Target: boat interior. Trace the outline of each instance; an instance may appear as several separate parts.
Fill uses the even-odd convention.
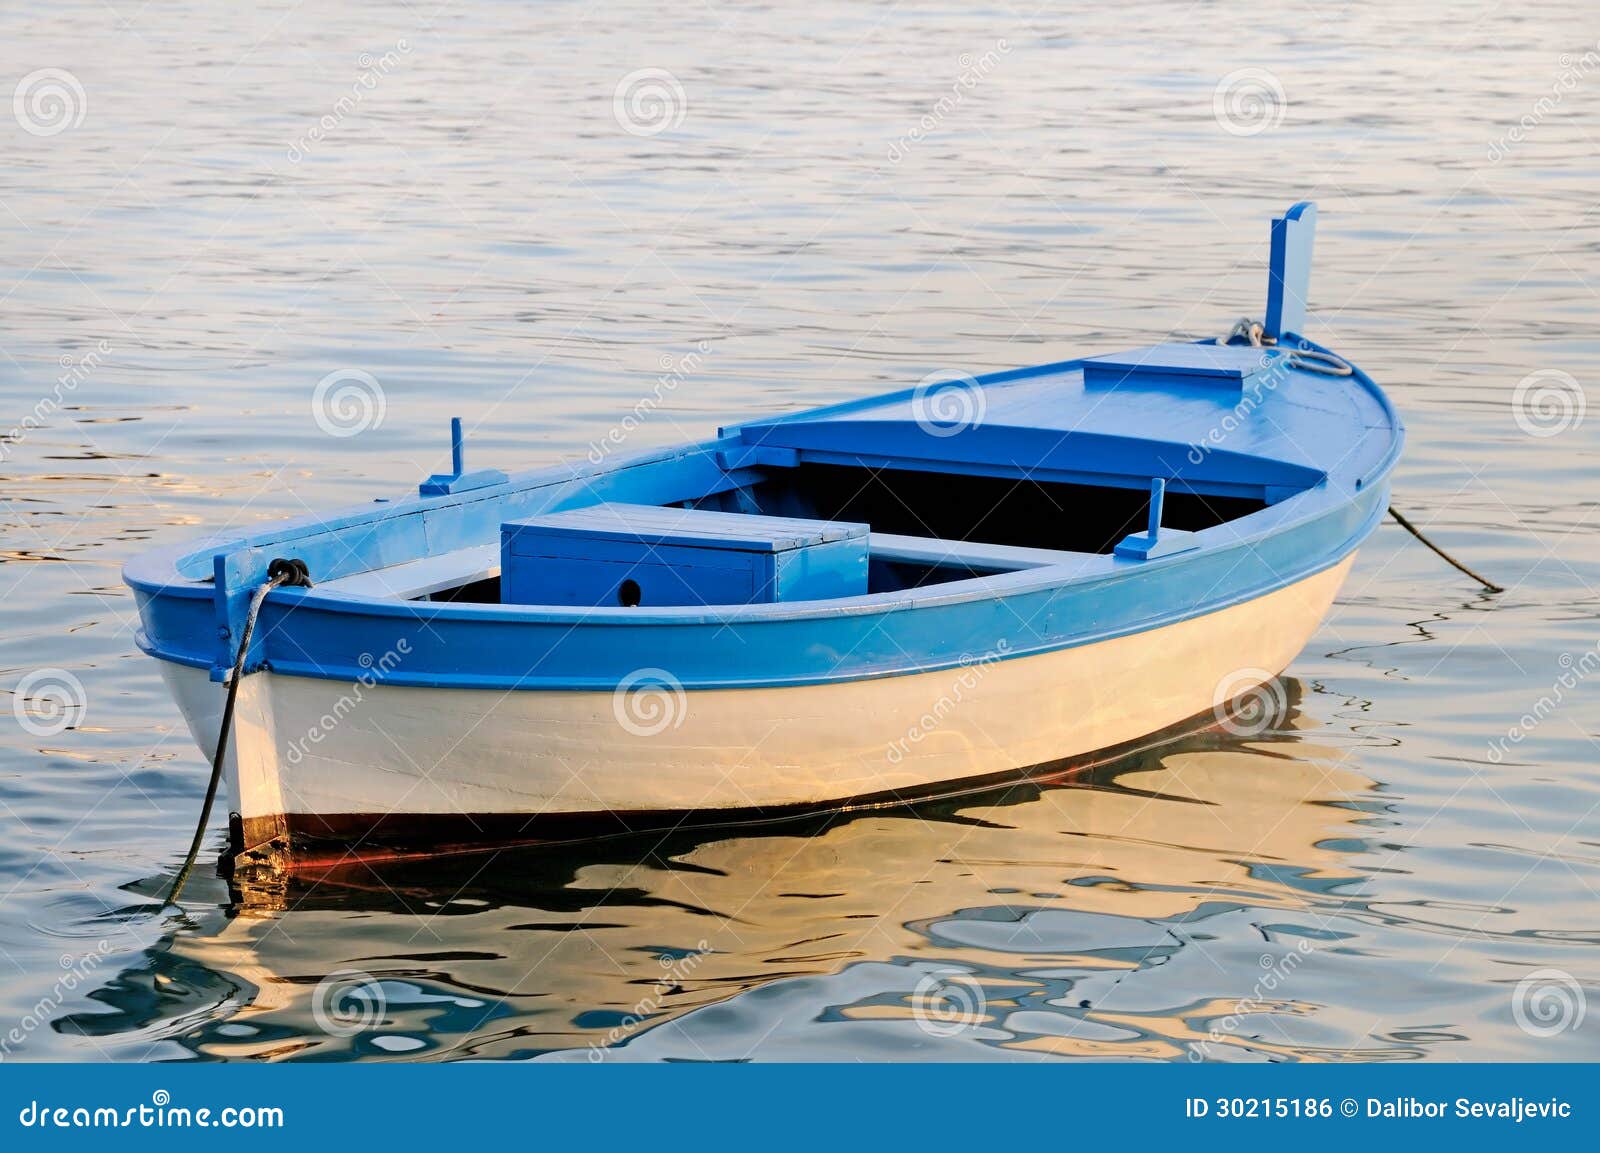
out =
[[[747,485],[668,505],[682,528],[691,529],[704,511],[755,519],[866,526],[866,582],[855,594],[888,593],[1039,567],[1069,565],[1113,553],[1117,545],[1149,523],[1151,491],[1024,478],[828,465],[759,470],[762,475]],[[506,600],[502,591],[502,541],[492,541],[321,582],[319,589],[362,597],[489,604],[534,602]],[[1267,506],[1261,498],[1173,492],[1164,495],[1161,526],[1175,532],[1192,533],[1247,516]],[[608,604],[651,607],[634,575],[618,571]],[[569,604],[569,598],[546,598],[536,603]],[[659,556],[659,546],[645,546]]]
[[[1188,445],[1176,440],[1103,436],[1090,431],[1013,426],[942,439],[908,419],[884,419],[862,433],[874,445],[869,452],[853,441],[854,423],[823,420],[749,426],[696,449],[717,464],[686,497],[679,465],[644,466],[654,481],[612,483],[630,469],[602,470],[575,496],[549,502],[543,515],[520,517],[512,500],[496,524],[482,524],[478,540],[428,556],[365,568],[318,583],[321,590],[365,598],[594,607],[710,605],[892,593],[1045,566],[1083,569],[1112,558],[1134,562],[1194,547],[1196,533],[1251,516],[1322,481],[1324,473],[1300,461],[1242,454],[1206,453],[1196,467]],[[747,565],[758,553],[756,578],[725,580],[727,566]],[[433,478],[447,492],[472,475]]]

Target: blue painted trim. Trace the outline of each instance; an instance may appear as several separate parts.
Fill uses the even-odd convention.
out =
[[[1387,505],[1387,486],[1371,486],[1360,498],[1282,533],[1143,562],[1101,557],[1086,571],[1047,566],[888,596],[883,594],[832,601],[725,608],[565,610],[422,602],[369,602],[298,589],[276,590],[263,610],[262,631],[268,635],[267,665],[278,673],[348,681],[368,676],[401,636],[408,640],[409,654],[380,679],[386,684],[454,688],[569,690],[607,689],[643,664],[669,669],[687,689],[774,687],[847,681],[957,667],[990,652],[1003,637],[1008,660],[1155,629],[1254,599],[1324,570],[1350,554],[1380,522]],[[186,629],[178,619],[163,629],[142,600],[146,623],[138,643],[153,656],[203,667],[208,661],[181,643]],[[1019,622],[1034,622],[1030,636],[1019,636]]]

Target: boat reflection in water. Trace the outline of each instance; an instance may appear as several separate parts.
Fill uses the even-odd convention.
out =
[[[758,829],[705,830],[449,860],[352,867],[318,876],[240,877],[227,915],[174,933],[95,996],[114,1013],[77,1015],[57,1027],[172,1055],[216,1059],[663,1058],[1005,1058],[1035,1054],[1180,1060],[1414,1056],[1414,1046],[1316,1008],[1318,983],[1350,980],[1339,958],[1362,952],[1337,920],[1361,915],[1355,861],[1379,807],[1345,746],[1321,745],[1296,706],[1299,684],[1285,679],[1261,697],[1281,710],[1242,734],[1213,728],[1065,779],[1041,780],[899,809],[821,817]],[[1386,998],[1375,988],[1367,1001],[1376,1015]]]

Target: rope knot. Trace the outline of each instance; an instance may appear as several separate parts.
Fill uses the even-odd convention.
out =
[[[307,566],[301,558],[275,558],[268,564],[267,575],[276,587],[294,587],[311,588],[313,584]]]

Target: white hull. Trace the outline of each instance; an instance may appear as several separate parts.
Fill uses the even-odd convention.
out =
[[[897,792],[924,792],[943,784],[1078,757],[1137,740],[1216,706],[1219,691],[1233,699],[1287,668],[1320,623],[1354,559],[1264,597],[1156,630],[1028,657],[987,660],[980,654],[965,668],[813,686],[687,691],[645,687],[635,693],[466,690],[361,685],[259,672],[242,683],[227,774],[231,809],[256,829],[284,817],[399,813],[411,817],[538,816],[804,806]],[[198,744],[212,754],[224,692],[203,671],[163,662],[163,669]]]

